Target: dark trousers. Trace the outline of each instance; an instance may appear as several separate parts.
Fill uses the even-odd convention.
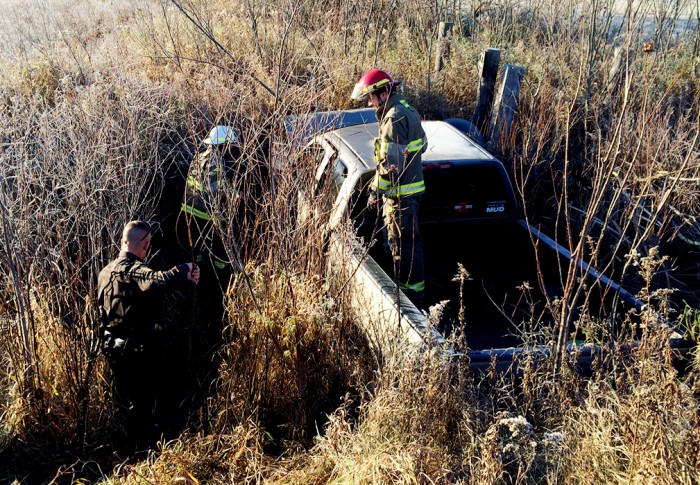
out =
[[[183,356],[169,355],[164,352],[144,351],[107,356],[112,375],[117,420],[126,433],[128,441],[133,448],[142,449],[154,446],[158,440],[175,438],[186,426],[192,403],[192,390],[189,384],[188,370]]]
[[[157,416],[157,405],[160,392],[161,379],[160,364],[151,351],[142,350],[138,351],[110,352],[107,356],[112,374],[114,395],[116,408],[116,418],[125,431],[130,442],[138,448],[153,446],[158,439],[161,431]]]

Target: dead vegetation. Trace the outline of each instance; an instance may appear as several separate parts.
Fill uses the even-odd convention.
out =
[[[700,43],[697,6],[685,1],[640,2],[617,14],[610,2],[534,1],[525,9],[518,2],[465,4],[376,1],[267,2],[258,0],[137,2],[112,10],[93,0],[101,8],[77,10],[38,2],[31,20],[9,2],[3,26],[0,84],[0,411],[0,479],[28,483],[253,483],[697,483],[700,458],[698,356],[680,373],[672,366],[667,334],[652,325],[659,314],[686,327],[697,342],[699,127]],[[286,113],[348,108],[350,88],[363,70],[377,64],[405,81],[407,98],[428,118],[470,117],[476,97],[478,55],[488,46],[502,49],[502,61],[527,67],[515,133],[503,155],[529,220],[548,231],[581,259],[629,284],[648,305],[634,329],[628,318],[616,334],[607,323],[572,317],[588,292],[576,270],[561,275],[564,297],[547,303],[558,327],[541,330],[528,341],[565,345],[574,330],[603,342],[640,332],[640,345],[632,351],[613,346],[587,378],[571,372],[560,353],[558,374],[532,362],[520,377],[470,374],[467,361],[442,363],[423,357],[393,365],[372,353],[353,323],[356,316],[326,278],[322,226],[296,224],[295,199],[301,180],[282,172],[274,182],[261,175],[273,165],[286,166],[299,155],[286,141],[280,125]],[[178,250],[171,233],[186,167],[209,126],[220,122],[240,125],[252,187],[261,188],[249,209],[257,214],[236,230],[221,228],[232,260],[247,268],[229,286],[227,321],[218,374],[205,388],[192,429],[145,457],[126,459],[114,445],[108,377],[98,346],[93,299],[97,272],[113,255],[121,225],[136,217],[160,222],[155,264],[173,264]],[[442,72],[431,72],[437,23],[454,21],[451,57]],[[188,317],[185,294],[170,303]],[[240,213],[239,205],[221,206],[223,218]]]

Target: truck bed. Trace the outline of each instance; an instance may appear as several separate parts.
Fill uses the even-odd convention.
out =
[[[457,328],[462,331],[470,348],[485,349],[517,346],[522,343],[518,336],[528,325],[544,307],[544,297],[538,281],[534,252],[526,231],[514,224],[494,225],[455,225],[451,227],[429,225],[422,228],[426,273],[426,291],[425,304],[431,305],[443,300],[449,300],[440,323],[441,330],[449,335]],[[460,297],[460,281],[455,281],[460,263],[470,276],[464,284]],[[523,290],[524,285],[531,288],[529,299],[535,306],[531,307]],[[464,308],[462,322],[459,315],[460,308]]]
[[[425,309],[443,300],[449,300],[439,322],[439,329],[448,336],[458,330],[465,338],[469,349],[486,349],[516,347],[525,344],[524,334],[534,334],[553,324],[547,306],[545,293],[552,299],[562,294],[560,272],[568,268],[569,258],[544,242],[534,247],[526,224],[516,221],[495,224],[429,224],[421,227],[426,275],[426,296],[420,306]],[[615,285],[588,274],[590,297],[586,305],[594,318],[608,322],[638,303],[631,295],[624,294],[617,298]],[[456,279],[460,263],[469,274],[460,295],[460,283]],[[385,260],[379,244],[373,251],[373,255],[387,271]]]

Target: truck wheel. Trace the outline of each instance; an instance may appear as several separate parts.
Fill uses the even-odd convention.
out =
[[[483,137],[477,127],[469,121],[464,119],[458,118],[451,118],[443,120],[447,123],[454,127],[477,143],[478,144],[483,147],[485,144]]]

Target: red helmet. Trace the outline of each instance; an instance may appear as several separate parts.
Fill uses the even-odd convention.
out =
[[[385,87],[391,93],[394,88],[400,85],[401,81],[394,81],[392,77],[389,74],[382,70],[376,69],[371,69],[362,76],[355,86],[352,93],[351,98],[356,101],[363,101],[367,98],[369,94],[373,93]]]

